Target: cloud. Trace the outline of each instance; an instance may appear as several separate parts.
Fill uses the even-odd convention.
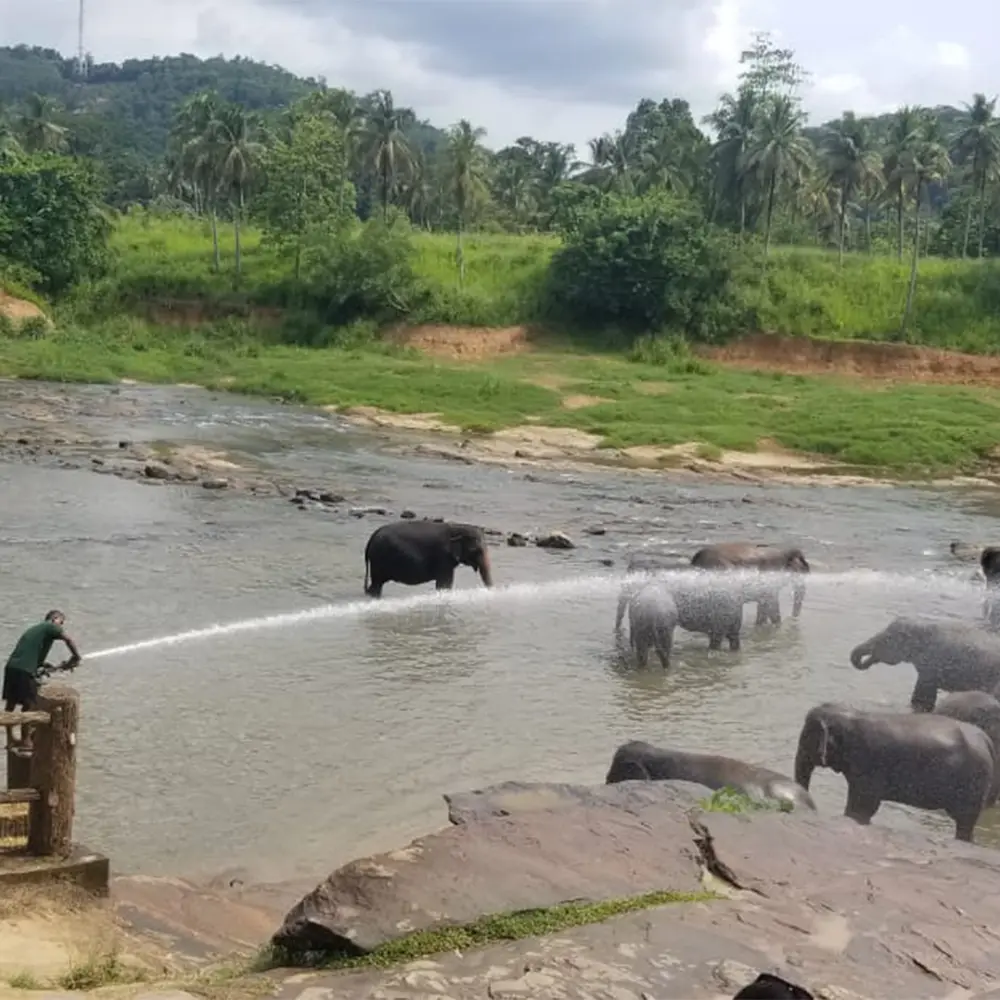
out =
[[[863,113],[882,111],[904,102],[933,104],[969,100],[973,89],[990,91],[988,39],[1000,28],[1000,5],[968,0],[983,10],[952,24],[948,37],[941,38],[931,0],[840,1],[835,15],[818,16],[815,7],[793,0],[145,0],[88,0],[86,46],[99,61],[190,52],[202,56],[242,54],[362,92],[387,86],[397,99],[440,127],[465,117],[488,128],[488,144],[499,147],[523,135],[574,142],[582,153],[588,138],[619,126],[641,97],[683,96],[700,118],[736,80],[740,52],[748,44],[752,27],[773,32],[814,75],[805,100],[814,121],[831,118],[850,106]],[[0,42],[47,45],[68,53],[76,50],[77,0],[0,0]]]

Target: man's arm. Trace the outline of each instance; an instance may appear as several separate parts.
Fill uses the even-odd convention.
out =
[[[63,666],[67,669],[72,669],[76,667],[81,660],[81,655],[73,639],[63,631],[61,638],[70,651],[71,655],[69,659]]]

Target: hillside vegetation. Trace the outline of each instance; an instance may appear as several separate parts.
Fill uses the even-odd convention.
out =
[[[368,405],[403,413],[438,413],[454,426],[484,432],[525,422],[586,431],[605,447],[696,445],[708,449],[753,449],[763,440],[857,465],[923,472],[986,469],[1000,437],[993,391],[864,386],[831,380],[729,372],[692,355],[690,344],[717,345],[748,331],[907,342],[995,355],[1000,341],[1000,268],[995,262],[1000,133],[994,102],[976,94],[966,110],[906,108],[877,120],[853,116],[811,129],[801,108],[795,55],[758,35],[735,93],[723,95],[704,132],[683,99],[640,100],[619,131],[593,138],[585,160],[571,146],[525,137],[497,152],[484,146],[484,131],[466,119],[440,131],[382,90],[361,96],[242,60],[167,59],[91,68],[85,80],[55,53],[23,49],[1,53],[0,91],[16,98],[0,118],[0,288],[44,304],[57,322],[0,320],[0,367],[21,376],[98,380],[124,377],[193,381],[328,405]],[[537,349],[522,357],[463,367],[422,357],[384,334],[406,324],[531,327]],[[112,116],[131,102],[131,127],[119,130]]]

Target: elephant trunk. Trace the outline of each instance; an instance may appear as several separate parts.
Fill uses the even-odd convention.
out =
[[[874,640],[870,639],[860,644],[853,649],[850,654],[850,660],[854,668],[858,670],[868,670],[876,661],[876,657],[874,651]]]
[[[799,742],[794,765],[794,778],[797,784],[808,791],[813,771],[816,765],[815,756],[815,740],[806,729],[802,732]]]
[[[493,580],[491,562],[488,550],[484,548],[479,562],[478,571],[485,586],[489,588],[493,587]]]

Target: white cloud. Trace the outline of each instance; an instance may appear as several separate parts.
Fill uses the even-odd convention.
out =
[[[841,0],[833,14],[795,0],[295,0],[88,0],[86,46],[98,61],[190,52],[202,56],[241,54],[364,92],[384,85],[420,115],[443,127],[465,117],[488,128],[490,145],[502,145],[524,134],[576,143],[581,153],[589,137],[619,126],[639,98],[684,97],[699,118],[713,106],[720,92],[733,86],[752,29],[771,30],[780,44],[791,46],[813,77],[805,99],[813,121],[823,121],[851,106],[861,113],[882,111],[902,103],[959,103],[977,89],[993,94],[991,39],[1000,27],[1000,5],[968,0],[961,21],[951,20],[948,40],[935,39],[939,10],[935,0]],[[44,44],[68,53],[75,51],[77,0],[0,0],[0,44]]]

